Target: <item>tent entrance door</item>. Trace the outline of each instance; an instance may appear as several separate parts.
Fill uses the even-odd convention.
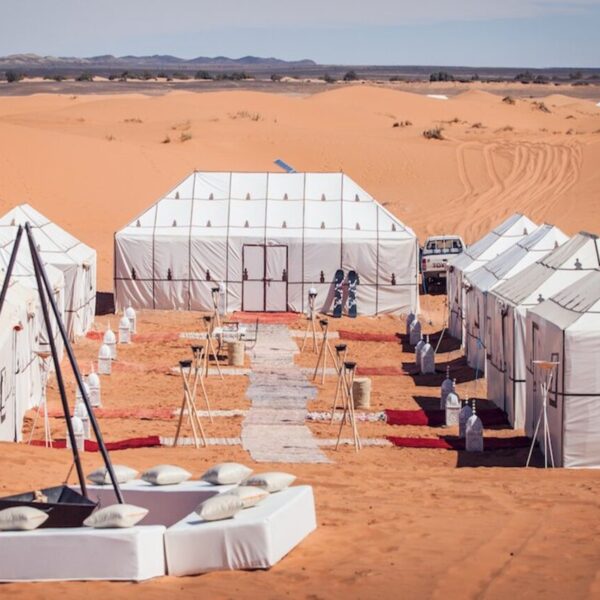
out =
[[[283,312],[287,310],[288,282],[288,248],[284,245],[247,244],[243,246],[242,259],[243,286],[242,293],[242,310],[247,311],[272,312]]]

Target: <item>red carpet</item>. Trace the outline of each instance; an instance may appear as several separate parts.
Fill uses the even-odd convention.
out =
[[[388,440],[397,447],[439,449],[461,451],[465,450],[465,443],[464,439],[449,436],[445,436],[436,438],[417,438],[405,437],[387,436]],[[488,451],[506,449],[511,449],[526,448],[530,446],[531,440],[524,436],[502,438],[494,437],[484,437],[484,450]]]
[[[253,323],[258,319],[259,323],[268,324],[292,324],[297,322],[299,318],[299,313],[287,312],[274,312],[270,313],[260,312],[243,312],[239,311],[233,313],[230,320],[248,324]]]
[[[374,333],[356,332],[343,330],[339,330],[338,333],[340,339],[348,340],[382,342],[401,342],[397,334],[384,334]]]
[[[373,367],[364,367],[358,366],[356,370],[358,376],[403,376],[407,374],[402,367],[391,366]]]
[[[445,413],[441,410],[395,410],[385,409],[387,423],[391,425],[410,425],[419,426],[440,427],[445,424]],[[509,424],[503,411],[499,409],[486,409],[482,410],[478,410],[477,414],[482,421],[484,427],[489,427],[508,426]]]
[[[160,438],[157,436],[149,436],[141,438],[132,438],[115,442],[104,442],[108,451],[113,451],[129,449],[153,447],[161,446]],[[85,440],[84,447],[86,452],[97,452],[99,448],[97,442],[92,440]],[[62,449],[66,448],[66,440],[54,440],[52,447],[55,449]],[[34,440],[31,444],[35,446],[45,446],[44,440]]]

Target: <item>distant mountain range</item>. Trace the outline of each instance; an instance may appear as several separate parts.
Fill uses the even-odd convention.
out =
[[[156,68],[170,69],[179,68],[188,70],[194,68],[207,68],[220,69],[235,68],[239,69],[306,68],[317,66],[314,61],[307,59],[295,61],[288,61],[272,57],[267,58],[251,56],[246,56],[239,58],[231,58],[222,56],[214,57],[206,57],[202,56],[191,59],[185,59],[170,55],[132,56],[122,56],[104,55],[88,57],[65,57],[43,56],[28,53],[26,54],[16,54],[0,57],[0,69],[19,69],[23,70],[54,69],[83,69],[96,70],[119,69],[143,69]]]

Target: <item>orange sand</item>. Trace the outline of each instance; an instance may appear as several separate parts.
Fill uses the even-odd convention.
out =
[[[514,210],[524,210],[534,219],[554,222],[570,234],[580,229],[600,231],[600,110],[591,102],[556,96],[542,99],[551,112],[543,112],[527,99],[508,106],[500,96],[472,90],[446,102],[388,89],[363,86],[326,91],[306,98],[238,91],[200,94],[181,92],[162,95],[0,97],[0,210],[27,201],[100,251],[100,289],[111,289],[113,233],[193,169],[271,169],[279,156],[301,170],[343,169],[421,235],[446,231],[463,233],[470,242]],[[143,584],[92,583],[21,584],[0,586],[1,598],[123,598],[143,594],[146,599],[191,597],[290,598],[573,598],[600,597],[600,472],[523,470],[526,450],[487,452],[480,456],[445,451],[386,448],[327,450],[333,465],[258,465],[239,447],[139,449],[114,453],[113,461],[142,469],[165,461],[186,467],[197,477],[212,462],[235,459],[260,469],[290,470],[315,488],[319,529],[269,572],[220,573],[177,579],[169,577]],[[164,369],[187,356],[189,343],[168,336],[163,342],[144,341],[121,350],[120,361],[130,366],[103,380],[103,397],[106,408],[176,409],[181,403],[181,382]],[[63,481],[68,468],[69,452],[0,443],[0,493],[7,494]],[[435,405],[439,389],[430,380],[406,377],[374,376],[372,411]],[[410,372],[413,355],[396,343],[347,342],[359,366],[403,366]],[[100,419],[107,441],[146,435],[173,435],[175,419]],[[177,333],[198,328],[197,314],[145,312],[140,315],[141,334]],[[223,386],[214,378],[208,382],[214,408],[248,408],[245,377],[230,377]],[[392,334],[405,329],[402,319],[385,318],[332,321],[332,328]],[[358,425],[364,438],[380,438],[388,434],[434,437],[440,430],[373,423]],[[428,333],[441,330],[444,297],[427,296],[421,302]],[[239,436],[240,417],[203,422],[210,437]],[[94,355],[99,342],[85,339],[75,347],[83,369]],[[327,410],[332,399],[333,380],[328,380],[310,409]],[[485,385],[467,381],[460,385],[460,395],[484,397]],[[443,125],[445,141],[424,140],[422,130]],[[317,437],[334,437],[336,429],[320,423],[309,425]],[[437,361],[461,360],[448,344]],[[86,472],[100,463],[99,454],[84,455]],[[52,418],[54,434],[62,435],[65,422]],[[297,362],[313,366],[316,356],[306,353]],[[393,122],[411,120],[412,126],[392,128]],[[56,390],[51,386],[51,408],[57,408]],[[192,140],[180,142],[181,132],[192,133]],[[96,321],[102,330],[109,320],[104,316]]]

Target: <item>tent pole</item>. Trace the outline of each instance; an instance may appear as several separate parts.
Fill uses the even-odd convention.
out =
[[[26,223],[25,227],[28,237],[37,281],[48,331],[60,389],[65,415],[82,490],[87,497],[87,493],[78,451],[74,442],[74,437],[65,390],[53,336],[51,330],[48,311],[41,285],[42,280],[47,292],[48,298],[57,322],[58,327],[80,392],[84,403],[104,462],[110,477],[118,502],[125,503],[107,450],[87,393],[83,384],[83,380],[61,317],[52,294],[50,283],[34,242],[33,235],[29,223]]]
[[[44,285],[42,281],[42,275],[40,267],[41,263],[28,222],[25,227],[27,233],[38,291],[53,361],[54,363],[56,375],[63,411],[65,418],[74,461],[82,493],[87,498],[88,496],[82,466],[73,428],[64,382],[51,322],[45,295]],[[54,304],[54,299],[49,291],[50,302]],[[60,324],[60,320],[57,316],[58,323]],[[45,270],[43,274],[46,279]]]
[[[15,240],[7,268],[4,280],[0,294],[0,313],[1,313],[10,282],[20,243],[23,231],[22,225],[19,225]]]

